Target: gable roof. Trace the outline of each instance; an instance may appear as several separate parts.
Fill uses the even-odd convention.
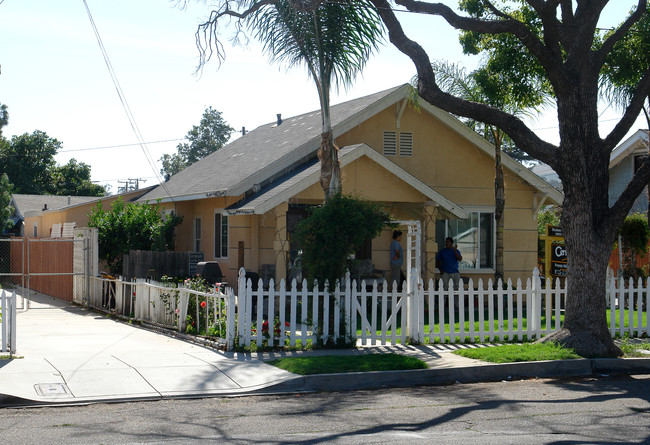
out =
[[[631,136],[615,148],[611,153],[609,167],[610,169],[618,164],[635,151],[643,149],[647,153],[648,148],[646,144],[648,140],[648,130],[639,129]]]
[[[227,208],[228,214],[263,214],[289,199],[314,184],[318,183],[320,179],[320,166],[317,159],[308,163],[301,169],[287,175],[276,183],[243,201]],[[356,145],[348,146],[341,149],[339,155],[339,161],[343,167],[364,156],[375,162],[439,205],[441,212],[452,218],[467,218],[468,214],[464,211],[460,205],[454,203],[438,193],[364,143]]]
[[[46,210],[52,210],[59,209],[73,205],[81,204],[100,199],[96,197],[84,196],[69,196],[47,195],[13,194],[11,204],[15,209],[16,216],[22,217],[31,212],[40,212]]]
[[[219,196],[239,196],[264,187],[279,178],[294,171],[302,171],[304,164],[314,162],[320,144],[322,127],[320,111],[316,111],[285,119],[279,126],[276,122],[261,126],[186,168],[142,197],[139,201],[159,199],[164,202],[200,199]],[[336,138],[390,106],[409,99],[412,86],[405,84],[394,88],[332,106],[331,114],[333,137]],[[420,99],[419,106],[493,158],[495,148],[487,141],[450,114]],[[503,165],[555,202],[561,203],[563,199],[562,193],[504,153],[502,157]]]

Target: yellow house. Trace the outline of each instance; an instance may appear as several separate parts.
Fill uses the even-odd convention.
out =
[[[334,139],[340,150],[343,192],[385,204],[394,220],[419,222],[423,241],[415,254],[420,256],[423,279],[435,277],[435,256],[447,235],[456,238],[463,257],[460,274],[476,278],[493,276],[495,260],[494,187],[494,150],[491,144],[449,114],[420,99],[417,109],[409,99],[409,85],[405,85],[333,106],[331,110]],[[180,172],[142,196],[139,201],[160,202],[184,218],[176,233],[176,251],[203,251],[205,259],[218,261],[228,283],[236,283],[237,270],[241,268],[277,279],[288,277],[299,249],[291,234],[310,206],[321,204],[324,196],[319,184],[319,165],[317,157],[321,130],[320,111],[297,116],[261,126]],[[504,155],[506,207],[504,217],[504,277],[513,279],[529,277],[537,262],[537,210],[544,204],[561,204],[563,196],[560,192],[510,157]],[[389,271],[390,230],[386,230],[358,255],[370,258],[376,270]]]

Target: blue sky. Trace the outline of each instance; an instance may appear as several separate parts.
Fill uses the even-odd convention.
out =
[[[316,90],[304,69],[271,65],[254,40],[246,47],[234,47],[226,42],[227,59],[220,67],[214,62],[208,63],[200,76],[194,74],[198,59],[194,38],[195,27],[210,12],[205,3],[191,1],[185,11],[175,7],[176,1],[156,0],[86,0],[113,68],[154,166],[150,165],[127,118],[101,53],[82,0],[4,0],[0,5],[0,102],[9,106],[10,122],[4,131],[5,137],[41,129],[64,145],[56,160],[62,164],[73,158],[91,165],[94,180],[111,185],[114,193],[120,179],[146,178],[144,185],[155,185],[159,166],[157,160],[165,153],[174,153],[176,146],[192,126],[197,124],[205,108],[210,106],[222,112],[226,121],[237,130],[244,126],[249,130],[274,120],[277,113],[287,117],[320,108]],[[408,82],[414,73],[412,62],[387,43],[371,61],[351,90],[332,95],[333,104]],[[432,59],[445,59],[472,68],[478,61],[462,55],[455,31],[439,18],[404,13],[400,16],[410,37],[424,45]],[[635,0],[615,0],[607,7],[602,26],[611,26],[621,21]],[[530,125],[551,142],[557,142],[556,124],[551,111]],[[607,108],[602,115],[602,132],[613,125],[616,111]],[[450,7],[457,4],[457,0],[444,0]]]

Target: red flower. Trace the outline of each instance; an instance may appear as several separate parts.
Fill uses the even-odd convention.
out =
[[[200,304],[201,308],[205,308],[207,305],[208,304],[204,301],[203,300]]]

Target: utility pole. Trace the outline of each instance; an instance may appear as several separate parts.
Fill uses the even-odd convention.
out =
[[[118,180],[118,184],[125,184],[122,186],[118,186],[117,194],[123,193],[127,193],[126,192],[139,190],[140,181],[146,182],[146,178],[130,178],[126,180]]]

